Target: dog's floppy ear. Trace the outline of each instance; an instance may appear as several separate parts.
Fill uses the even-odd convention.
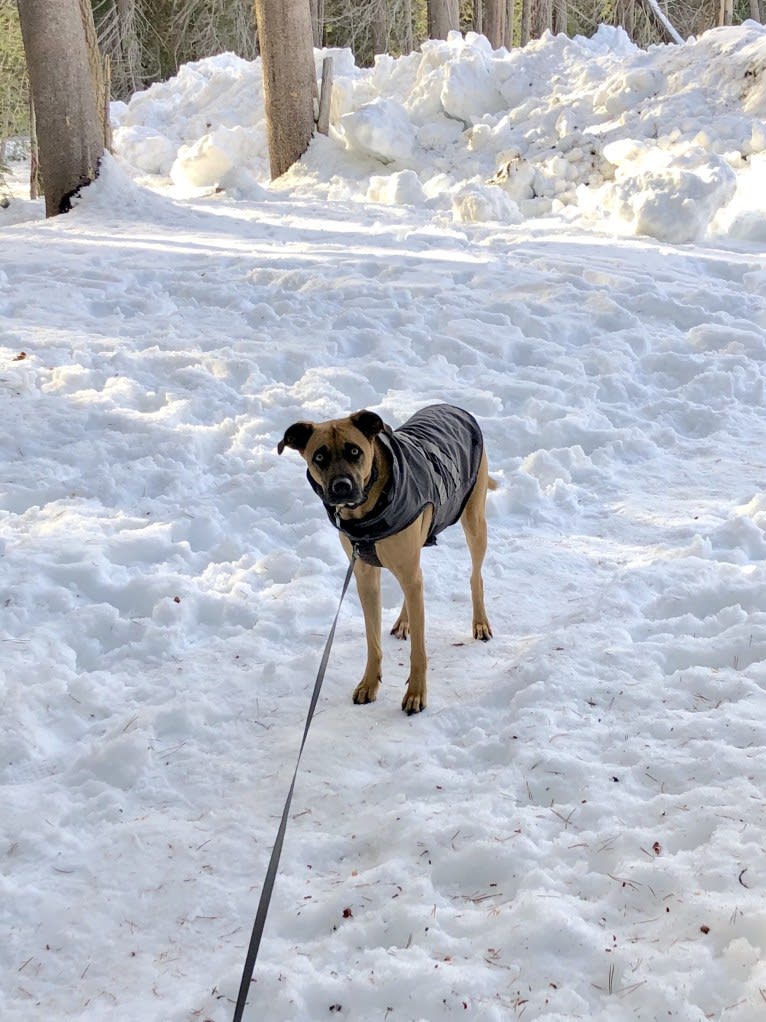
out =
[[[314,425],[309,422],[297,422],[288,427],[283,438],[279,443],[277,449],[280,456],[286,446],[302,453],[306,446],[314,430]]]
[[[351,415],[350,420],[355,427],[367,438],[371,439],[384,429],[384,424],[380,416],[373,412],[363,409]]]

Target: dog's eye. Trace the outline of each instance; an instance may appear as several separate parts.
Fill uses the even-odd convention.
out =
[[[318,466],[323,464],[326,462],[327,458],[326,452],[319,450],[314,455],[312,461]]]
[[[350,446],[347,451],[348,457],[353,460],[357,460],[361,456],[361,452],[359,448],[355,446]]]

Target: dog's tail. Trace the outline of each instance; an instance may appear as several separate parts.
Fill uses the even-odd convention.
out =
[[[498,481],[493,478],[494,477],[488,476],[488,490],[493,491],[498,489],[499,485]]]

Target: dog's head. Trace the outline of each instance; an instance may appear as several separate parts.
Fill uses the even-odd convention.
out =
[[[286,446],[298,451],[307,463],[309,475],[325,504],[337,507],[355,507],[364,501],[367,485],[373,472],[375,437],[385,428],[382,419],[375,413],[364,409],[342,419],[330,420],[322,423],[296,422],[287,429],[277,448],[280,455]]]

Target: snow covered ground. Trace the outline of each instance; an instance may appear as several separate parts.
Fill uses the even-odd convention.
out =
[[[115,111],[117,153],[71,215],[42,223],[38,206],[18,201],[0,213],[0,783],[0,1018],[130,1022],[227,1022],[323,643],[345,570],[343,554],[296,456],[275,451],[287,424],[370,406],[395,425],[424,403],[452,400],[480,418],[498,490],[489,497],[490,546],[485,575],[493,642],[471,641],[467,554],[458,528],[424,554],[431,689],[429,710],[409,719],[399,709],[408,649],[386,635],[384,685],[376,705],[351,705],[365,650],[357,597],[346,604],[304,763],[246,1018],[271,1022],[469,1020],[756,1022],[766,1011],[766,414],[766,86],[766,30],[751,23],[684,44],[636,51],[620,33],[603,29],[592,41],[549,38],[510,55],[458,38],[364,72],[337,54],[335,127],[278,186],[266,183],[258,68],[226,55],[190,67]],[[385,581],[385,618],[394,620],[400,593]]]

